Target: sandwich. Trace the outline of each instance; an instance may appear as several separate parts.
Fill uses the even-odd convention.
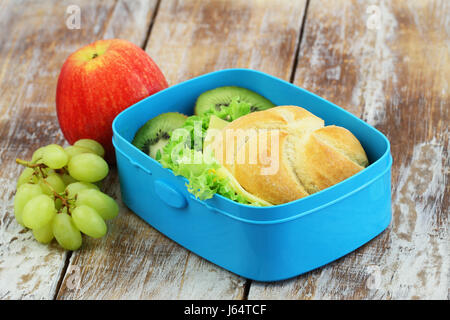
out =
[[[221,87],[206,92],[198,98],[195,108],[195,115],[187,117],[176,112],[162,115],[150,120],[136,134],[133,144],[160,162],[164,167],[172,170],[175,175],[186,177],[188,190],[197,197],[203,200],[219,194],[239,203],[256,206],[269,206],[287,203],[323,190],[348,178],[367,167],[369,163],[367,156],[360,142],[350,131],[342,127],[331,125],[325,126],[324,120],[300,106],[276,106],[265,98],[245,88],[233,87]],[[222,94],[220,104],[215,100],[217,93]],[[211,96],[211,91],[216,94]]]

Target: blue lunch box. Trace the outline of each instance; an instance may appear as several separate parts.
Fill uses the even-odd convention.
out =
[[[113,122],[113,142],[115,149],[123,203],[156,229],[182,246],[215,264],[243,277],[259,281],[274,281],[293,277],[324,265],[349,253],[378,235],[389,225],[391,218],[391,172],[392,160],[389,141],[382,133],[350,113],[318,96],[290,83],[258,71],[247,69],[228,69],[203,75],[168,88],[142,100],[119,114]],[[205,91],[225,85],[241,86],[262,94],[276,105],[295,105],[303,107],[324,120],[326,125],[333,124],[347,128],[358,138],[365,150],[370,162],[369,166],[355,175],[331,187],[309,196],[289,203],[268,207],[255,207],[237,203],[217,194],[211,199],[202,202],[187,191],[185,177],[177,176],[131,144],[137,130],[148,120],[162,113],[173,111],[191,115],[198,96]]]

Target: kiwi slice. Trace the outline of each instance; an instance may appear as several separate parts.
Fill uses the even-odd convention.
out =
[[[222,86],[202,93],[197,99],[194,112],[197,115],[202,115],[209,112],[214,108],[219,111],[223,108],[228,107],[233,98],[239,97],[239,101],[247,102],[250,106],[250,112],[259,111],[271,108],[275,106],[272,102],[257,93],[245,88],[234,86]]]
[[[135,146],[151,157],[156,159],[156,155],[159,149],[160,151],[166,145],[170,138],[172,131],[183,126],[187,116],[176,112],[168,112],[155,117],[146,122],[137,132],[132,142]]]

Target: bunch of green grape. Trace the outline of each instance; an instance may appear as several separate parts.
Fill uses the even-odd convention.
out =
[[[19,177],[17,183],[17,190],[14,200],[14,209],[15,217],[19,224],[32,230],[34,236],[37,241],[46,244],[50,243],[54,238],[64,248],[68,250],[77,250],[82,244],[82,233],[93,238],[103,237],[108,230],[105,221],[116,217],[119,211],[117,203],[108,195],[100,191],[99,185],[109,172],[108,163],[103,159],[104,149],[100,143],[90,139],[80,139],[71,146],[64,148],[59,145],[51,144],[37,149],[33,154],[31,161],[16,159],[17,163],[26,167]]]

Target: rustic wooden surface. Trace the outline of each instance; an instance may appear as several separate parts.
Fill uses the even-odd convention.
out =
[[[448,181],[448,151],[450,47],[449,1],[355,1],[339,0],[323,1],[201,0],[107,1],[26,1],[4,0],[0,2],[0,231],[0,299],[428,299],[448,299],[449,286]],[[76,49],[97,39],[114,37],[127,39],[144,48],[161,68],[171,85],[210,71],[231,67],[246,67],[260,70],[292,82],[316,93],[348,110],[383,131],[391,141],[394,160],[392,172],[393,223],[381,235],[354,252],[326,266],[289,280],[268,284],[249,281],[213,265],[169,240],[122,206],[119,217],[109,222],[109,232],[105,238],[85,241],[81,251],[67,253],[56,245],[45,246],[34,242],[31,234],[16,223],[13,216],[13,200],[16,179],[20,171],[13,159],[30,157],[34,149],[47,143],[64,143],[56,118],[54,101],[57,76],[66,57]],[[66,10],[69,5],[78,5],[81,10],[81,28],[72,30],[66,27]],[[113,170],[104,190],[120,200],[117,173]]]
[[[318,2],[311,1],[308,8],[303,40],[301,45],[294,83],[318,94],[346,109],[385,133],[390,141],[394,161],[392,171],[392,200],[393,220],[388,229],[369,243],[338,261],[303,276],[273,285],[252,284],[249,294],[250,299],[281,297],[291,299],[444,299],[448,297],[449,256],[448,239],[448,133],[450,100],[448,83],[450,72],[449,47],[450,31],[448,23],[450,8],[448,1],[374,1],[380,18],[379,27],[373,28],[369,17],[375,13],[366,2],[328,1],[326,8]]]

